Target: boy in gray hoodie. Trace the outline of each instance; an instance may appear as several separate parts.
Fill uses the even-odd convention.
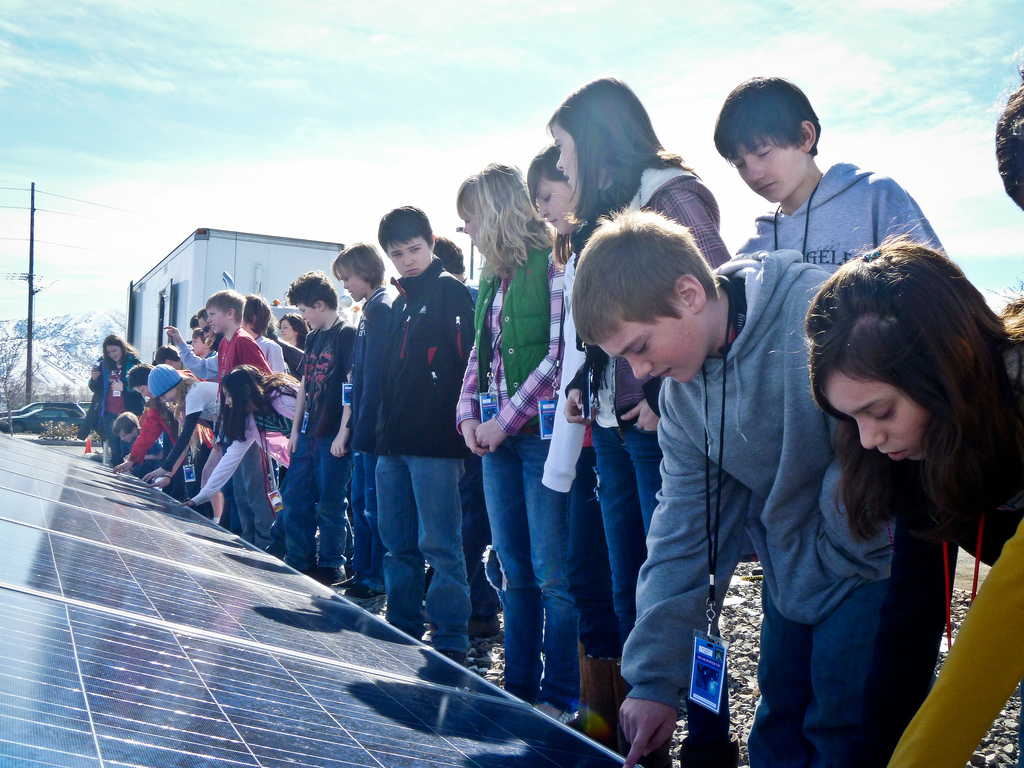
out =
[[[748,537],[762,562],[764,614],[758,678],[762,696],[749,740],[750,766],[809,765],[826,757],[829,766],[841,761],[860,722],[864,670],[870,663],[877,616],[885,594],[891,548],[885,534],[866,543],[852,539],[835,494],[839,468],[831,450],[831,423],[811,399],[803,325],[808,306],[827,273],[792,251],[754,254],[750,259],[733,260],[712,273],[687,230],[651,212],[623,212],[597,230],[580,258],[572,298],[579,336],[630,362],[637,376],[666,376],[661,395],[662,490],[648,537],[649,553],[637,586],[637,624],[623,651],[623,675],[633,688],[620,713],[623,730],[632,744],[627,767],[672,735],[680,695],[690,689],[695,630],[715,632],[717,614]]]
[[[738,249],[738,254],[791,249],[802,252],[804,261],[818,264],[831,272],[862,251],[872,250],[889,235],[904,235],[938,250],[942,246],[915,200],[894,180],[847,163],[836,163],[823,174],[814,161],[822,127],[805,94],[795,84],[778,77],[754,77],[740,84],[729,94],[716,121],[714,140],[718,152],[736,168],[744,182],[755,192],[778,207],[755,220],[756,234]]]

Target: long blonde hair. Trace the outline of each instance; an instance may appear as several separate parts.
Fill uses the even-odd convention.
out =
[[[550,249],[553,243],[554,229],[540,217],[531,202],[521,173],[517,167],[501,164],[490,164],[480,172],[469,177],[460,186],[457,196],[457,209],[461,219],[476,218],[479,224],[477,244],[485,260],[483,270],[484,276],[511,277],[519,266],[525,263],[531,248]]]

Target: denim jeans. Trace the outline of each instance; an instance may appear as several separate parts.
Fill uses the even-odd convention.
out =
[[[352,564],[356,578],[365,584],[377,589],[384,589],[383,564],[385,549],[379,533],[377,510],[376,468],[377,456],[369,453],[353,452],[353,469],[351,493],[353,516],[354,553]]]
[[[264,550],[270,549],[273,543],[271,530],[275,520],[275,515],[267,494],[266,469],[260,445],[254,441],[249,447],[232,477],[233,481],[234,495],[242,539]]]
[[[304,571],[316,566],[342,568],[345,563],[344,551],[351,532],[347,515],[348,502],[346,495],[352,471],[352,459],[349,453],[337,458],[330,453],[332,440],[300,434],[295,452],[292,456],[283,491],[286,549],[285,562],[297,570]],[[319,548],[317,543],[319,528]]]
[[[497,450],[483,457],[484,487],[493,546],[501,573],[489,568],[488,575],[498,589],[504,612],[505,644],[505,689],[528,702],[547,703],[564,710],[574,708],[579,695],[577,613],[568,589],[568,494],[555,492],[540,483],[549,443],[533,433],[507,437]]]
[[[472,606],[471,619],[485,620],[494,618],[501,608],[496,590],[487,579],[483,561],[484,552],[491,543],[491,534],[484,494],[482,464],[480,456],[472,455],[464,461],[465,471],[459,485],[462,513],[462,527],[463,547]]]
[[[866,672],[870,668],[881,608],[886,596],[888,580],[864,584],[852,591],[829,616],[816,625],[803,625],[786,619],[777,611],[766,587],[762,594],[764,613],[761,636],[758,677],[761,693],[748,743],[751,768],[779,768],[847,765],[855,737],[862,725]]]
[[[467,625],[471,609],[461,537],[461,506],[457,487],[462,469],[462,459],[398,455],[377,457],[378,529],[387,552],[384,557],[384,576],[387,593],[387,621],[418,640],[424,633],[423,610],[425,577],[424,558],[434,571],[426,597],[426,616],[437,628],[433,636],[433,646],[439,650],[466,652],[468,648]]]
[[[598,490],[611,566],[615,610],[618,617],[621,640],[624,644],[635,623],[636,617],[635,593],[639,571],[647,556],[646,536],[657,501],[655,496],[661,487],[660,465],[662,456],[656,433],[644,433],[633,427],[621,435],[618,429],[600,427],[595,424],[592,428],[592,440],[596,455],[599,480]]]
[[[622,645],[619,630],[619,623],[614,608],[611,571],[601,509],[597,496],[596,456],[593,448],[584,446],[576,465],[576,477],[570,490],[569,513],[568,573],[570,590],[579,618],[578,628],[579,640],[588,656],[596,658],[617,658],[622,656]]]

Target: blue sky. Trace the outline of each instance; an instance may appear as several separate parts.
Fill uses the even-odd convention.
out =
[[[38,196],[36,267],[48,286],[36,299],[39,316],[125,306],[126,288],[199,226],[343,242],[374,240],[379,216],[396,205],[415,204],[427,210],[438,233],[451,234],[458,225],[453,198],[460,181],[492,160],[525,165],[547,141],[546,122],[567,92],[595,76],[614,74],[630,83],[645,103],[663,143],[693,165],[720,201],[725,242],[736,248],[766,207],[715,152],[711,139],[715,115],[730,88],[755,73],[787,76],[806,90],[822,121],[820,164],[847,161],[893,176],[918,200],[951,255],[977,284],[994,290],[1024,280],[1024,215],[1004,196],[995,170],[992,131],[1024,50],[1024,0],[866,0],[853,9],[848,2],[648,2],[288,2],[28,2],[0,0],[0,186],[49,192]],[[0,189],[0,234],[0,273],[25,272],[27,265],[28,192]],[[0,319],[25,315],[25,283],[0,279]],[[75,202],[52,194],[105,204],[107,209]]]

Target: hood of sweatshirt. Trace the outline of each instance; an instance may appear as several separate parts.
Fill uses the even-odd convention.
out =
[[[861,252],[875,247],[889,235],[905,234],[932,247],[941,248],[939,241],[916,201],[891,178],[864,170],[850,163],[840,163],[828,168],[813,193],[791,216],[773,209],[755,220],[756,234],[738,249],[739,254],[748,254],[763,250],[793,249],[802,252],[805,260],[832,271]]]
[[[722,433],[723,470],[751,492],[759,512],[748,518],[747,531],[764,564],[766,579],[782,614],[799,622],[817,623],[857,584],[887,576],[888,544],[884,530],[876,541],[856,542],[850,534],[836,492],[838,465],[831,450],[832,421],[815,406],[810,390],[804,322],[809,305],[828,273],[819,267],[805,262],[797,251],[770,252],[762,252],[728,262],[718,273],[744,280],[747,303],[745,322],[725,358],[707,358],[702,374],[686,384],[667,383],[661,410],[673,399],[681,407],[676,410],[694,444],[703,449],[705,434],[712,436],[711,460],[717,464]],[[702,497],[703,469],[694,490]],[[724,386],[724,434],[720,422]]]

